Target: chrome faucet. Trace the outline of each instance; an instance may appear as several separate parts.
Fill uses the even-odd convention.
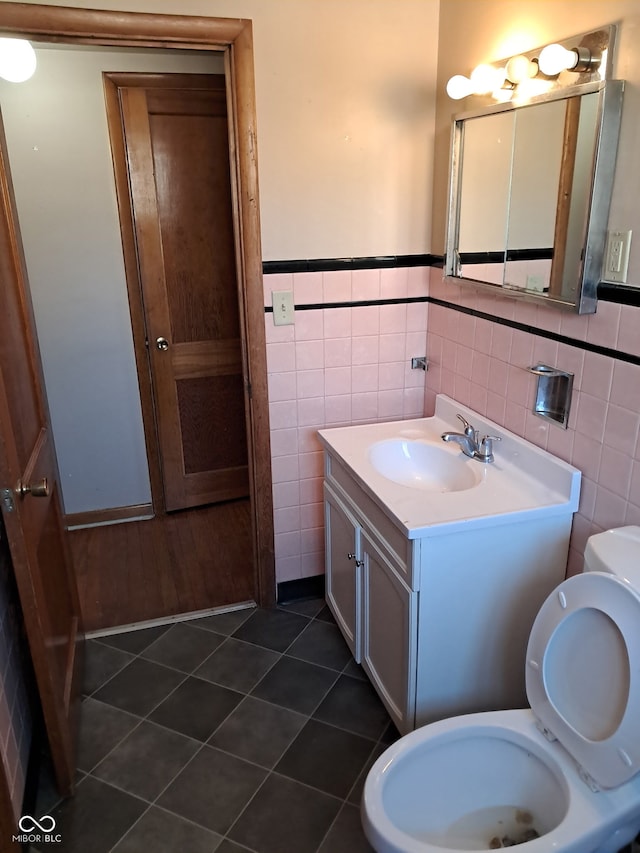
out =
[[[500,437],[488,435],[479,440],[479,431],[474,428],[461,414],[457,414],[458,419],[462,421],[464,433],[450,432],[444,432],[441,437],[446,442],[452,441],[458,444],[465,455],[485,463],[490,463],[494,461],[493,448],[493,441],[501,441]]]

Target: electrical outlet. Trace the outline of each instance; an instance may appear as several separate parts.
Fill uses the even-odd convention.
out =
[[[603,280],[618,283],[626,283],[629,259],[632,231],[612,231],[608,232],[603,273]]]
[[[292,291],[272,291],[273,322],[275,326],[284,325],[290,325],[294,323],[294,304]]]

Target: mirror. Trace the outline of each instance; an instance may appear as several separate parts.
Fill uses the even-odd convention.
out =
[[[502,288],[504,293],[582,313],[593,313],[596,309],[597,286],[600,280],[621,113],[623,84],[620,80],[571,86],[537,98],[526,104],[500,104],[454,118],[446,274],[460,280]]]

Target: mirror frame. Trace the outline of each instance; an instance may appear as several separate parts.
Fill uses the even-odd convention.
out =
[[[520,103],[511,102],[498,104],[454,115],[452,130],[445,266],[445,277],[456,283],[468,283],[477,287],[490,289],[495,293],[583,314],[595,313],[597,305],[597,287],[601,280],[610,204],[614,178],[619,132],[621,123],[624,80],[609,80],[564,87]],[[530,107],[536,104],[594,93],[599,93],[595,150],[582,244],[582,260],[576,273],[577,277],[576,300],[572,302],[555,297],[460,276],[458,247],[461,200],[461,183],[465,120]]]

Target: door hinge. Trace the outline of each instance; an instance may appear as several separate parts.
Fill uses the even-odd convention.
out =
[[[0,490],[0,501],[2,505],[3,510],[8,513],[13,512],[15,508],[13,490],[6,488]]]
[[[249,399],[252,399],[252,385],[251,383],[248,379],[246,382],[247,394]]]

